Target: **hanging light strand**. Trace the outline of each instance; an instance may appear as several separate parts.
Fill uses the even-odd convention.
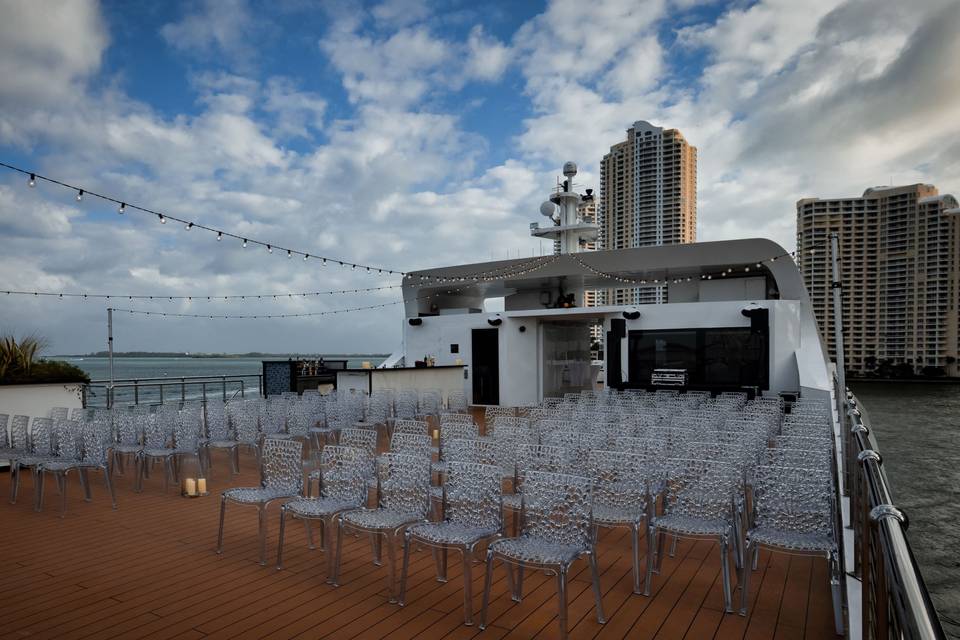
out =
[[[272,254],[274,250],[291,258],[296,255],[307,261],[317,259],[323,267],[329,263],[354,270],[362,269],[371,274],[375,272],[379,275],[399,275],[412,278],[409,272],[355,262],[281,246],[273,243],[260,240],[171,215],[131,203],[123,199],[100,193],[0,161],[0,167],[28,176],[28,184],[34,187],[37,181],[44,181],[74,191],[79,202],[85,196],[99,199],[116,205],[118,213],[123,214],[130,210],[152,215],[162,224],[172,221],[184,225],[185,230],[197,229],[215,234],[217,240],[221,242],[224,237],[236,239],[246,248],[249,244],[259,245]],[[557,256],[549,256],[529,259],[522,262],[456,277],[443,276],[427,271],[418,273],[419,279],[424,282],[444,283],[471,280],[475,281],[496,279],[506,273],[510,276],[521,275],[542,267]]]
[[[392,302],[315,312],[276,314],[238,315],[228,314],[196,314],[150,311],[146,310],[113,308],[115,312],[136,315],[184,318],[215,319],[238,319],[242,320],[257,319],[269,319],[314,317],[347,313],[385,308],[405,303],[405,300],[397,300]],[[414,301],[426,300],[436,297],[457,293],[462,290],[458,288],[415,298]]]
[[[70,293],[16,290],[0,290],[0,294],[40,297],[95,299],[117,299],[167,301],[211,301],[244,300],[317,297],[327,295],[357,294],[395,289],[403,286],[398,284],[373,287],[305,292],[295,292],[260,294],[241,294],[219,295],[211,294],[175,295],[121,294],[86,293]]]
[[[274,248],[291,256],[295,255],[311,258],[321,259],[323,263],[330,262],[339,266],[356,269],[358,267],[383,275],[406,275],[403,271],[376,266],[357,263],[289,248],[239,235],[226,230],[216,228],[140,206],[121,199],[106,195],[25,169],[0,161],[0,166],[28,176],[28,185],[33,186],[38,181],[43,181],[69,189],[76,192],[76,198],[79,202],[86,196],[113,203],[118,206],[118,212],[135,211],[155,216],[162,224],[171,221],[183,224],[186,230],[196,229],[213,233],[220,239],[227,237],[242,241],[245,247],[247,243],[268,247],[271,252]]]
[[[811,247],[802,251],[792,251],[727,267],[717,272],[701,273],[699,279],[710,280],[716,277],[725,277],[729,275],[756,272],[762,269],[765,263],[772,263],[788,257],[793,260],[804,254],[814,254],[821,243],[815,244]],[[568,254],[583,268],[595,275],[629,285],[653,286],[692,280],[689,276],[680,277],[646,278],[636,278],[615,273],[605,272],[594,267],[586,262],[583,258],[583,254],[576,253]]]

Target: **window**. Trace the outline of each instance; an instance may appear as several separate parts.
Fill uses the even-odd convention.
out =
[[[664,368],[687,369],[690,386],[712,388],[737,388],[747,386],[755,386],[765,389],[769,387],[768,330],[754,332],[748,327],[634,331],[629,332],[629,380],[632,385],[647,386],[654,369]]]

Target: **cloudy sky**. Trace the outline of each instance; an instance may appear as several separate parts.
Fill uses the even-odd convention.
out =
[[[0,159],[137,204],[295,249],[404,270],[540,253],[527,228],[564,160],[578,161],[583,185],[597,187],[599,159],[636,119],[679,129],[699,148],[699,238],[705,240],[765,236],[793,249],[795,201],[800,197],[850,195],[877,184],[932,182],[944,192],[960,193],[960,4],[950,0],[733,0],[559,0],[551,3],[393,0],[362,6],[355,2],[218,0],[160,3],[82,0],[0,0]],[[252,294],[382,286],[399,279],[293,259],[129,212],[43,184],[29,190],[23,175],[0,170],[0,289],[167,295]],[[375,311],[302,319],[243,321],[121,317],[115,329],[118,350],[389,352],[399,344],[400,306]],[[55,353],[105,349],[105,302],[3,297],[0,331],[48,335]],[[395,289],[371,293],[259,302],[129,302],[131,308],[192,313],[296,313],[374,304],[400,299]]]

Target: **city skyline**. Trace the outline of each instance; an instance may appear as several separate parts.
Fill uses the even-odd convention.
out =
[[[885,369],[888,377],[898,365],[909,365],[912,372],[928,371],[957,376],[958,338],[960,331],[960,209],[956,198],[930,184],[867,188],[860,197],[839,198],[805,198],[796,202],[798,259],[824,342],[832,359],[836,353],[830,242],[831,233],[837,233],[840,256],[839,266],[842,288],[844,353],[845,367],[853,375],[874,375]]]
[[[797,199],[860,192],[867,185],[929,183],[956,194],[960,180],[957,70],[959,7],[937,0],[910,5],[849,1],[721,3],[678,1],[522,4],[494,3],[481,14],[466,4],[394,0],[364,5],[281,2],[269,13],[261,3],[236,1],[134,7],[93,1],[48,4],[42,13],[27,3],[1,0],[0,159],[178,216],[307,251],[403,271],[541,252],[527,230],[564,160],[580,165],[579,182],[598,191],[602,156],[638,118],[680,130],[700,151],[698,229],[701,241],[761,235],[793,248]],[[5,288],[48,291],[163,294],[202,293],[238,294],[366,288],[398,281],[346,270],[327,270],[167,224],[131,215],[44,184],[29,190],[22,175],[0,173],[0,228],[6,241],[0,271]],[[399,345],[399,306],[320,319],[285,319],[242,326],[188,319],[125,319],[116,329],[119,350],[249,351],[389,351]],[[0,322],[6,331],[44,333],[53,352],[99,351],[105,343],[105,305],[96,302],[10,299]],[[392,289],[315,301],[285,300],[242,307],[244,313],[292,313],[380,304],[399,299]],[[139,308],[196,313],[201,303],[153,304]],[[216,314],[241,309],[217,302]]]

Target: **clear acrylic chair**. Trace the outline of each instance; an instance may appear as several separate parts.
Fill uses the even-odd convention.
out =
[[[395,403],[395,415],[396,419],[416,419],[418,412],[418,407],[419,399],[416,390],[402,390],[397,395]]]
[[[258,509],[259,561],[261,565],[266,565],[266,549],[267,527],[266,510],[270,504],[278,500],[284,500],[301,497],[303,488],[302,459],[303,444],[297,441],[272,438],[267,438],[263,445],[261,472],[261,483],[259,487],[244,487],[227,489],[221,495],[217,550],[218,555],[223,553],[223,532],[226,507],[228,502],[241,505],[254,506]]]
[[[643,595],[649,596],[655,567],[659,569],[663,555],[664,535],[669,533],[676,537],[717,539],[719,543],[725,611],[732,612],[729,552],[735,533],[737,472],[733,465],[708,459],[671,458],[666,461],[667,483],[661,514],[650,518],[647,531],[647,558],[646,577]]]
[[[30,425],[28,444],[25,451],[19,455],[12,457],[10,461],[10,480],[11,486],[10,503],[14,504],[17,499],[23,471],[28,469],[33,477],[35,488],[38,481],[37,478],[40,464],[54,456],[54,447],[51,418],[43,417],[34,417]]]
[[[116,440],[112,447],[113,465],[122,476],[124,470],[126,458],[132,457],[134,461],[134,467],[136,467],[136,461],[139,457],[143,447],[143,436],[140,423],[134,414],[127,411],[117,411],[114,415],[114,422],[116,434]]]
[[[135,481],[135,492],[142,492],[143,480],[148,477],[153,464],[159,461],[163,468],[163,488],[165,493],[169,485],[169,480],[173,473],[172,459],[174,450],[172,439],[172,432],[175,425],[158,418],[157,414],[142,414],[134,416],[140,422],[144,437],[144,445],[139,455],[137,473]]]
[[[402,434],[407,434],[424,435],[428,434],[429,429],[428,422],[421,420],[417,420],[399,419],[395,421],[393,429],[393,435]]]
[[[204,465],[208,470],[211,466],[211,449],[227,451],[231,460],[231,470],[233,474],[239,473],[236,458],[234,454],[237,444],[236,434],[231,428],[229,416],[233,412],[228,405],[215,400],[206,402],[204,414],[205,437],[201,439],[201,453]]]
[[[652,502],[649,496],[651,470],[644,456],[620,450],[616,451],[593,450],[589,452],[587,459],[587,469],[593,481],[593,521],[595,526],[612,528],[622,526],[630,527],[633,556],[633,593],[642,594],[640,563],[640,534],[652,511]]]
[[[245,404],[239,408],[231,419],[236,441],[233,450],[233,470],[239,470],[239,455],[241,448],[254,452],[257,468],[261,467],[261,449],[262,441],[259,429],[259,406]]]
[[[495,540],[488,546],[486,573],[480,628],[485,628],[495,559],[507,565],[516,564],[519,568],[512,600],[519,602],[522,596],[523,571],[525,567],[544,569],[556,574],[559,605],[559,638],[567,638],[567,578],[570,567],[577,559],[586,556],[590,567],[598,623],[604,624],[606,620],[603,612],[591,511],[592,493],[590,479],[572,475],[537,472],[528,472],[525,477],[522,498],[520,536]]]
[[[472,568],[477,544],[502,536],[502,524],[500,493],[500,470],[496,466],[457,462],[453,462],[448,465],[446,481],[443,486],[443,521],[410,525],[405,531],[399,605],[404,607],[411,542],[436,549],[437,581],[447,582],[447,554],[450,549],[461,552],[463,561],[464,599],[464,619],[466,625],[472,625]]]
[[[514,460],[514,476],[512,482],[512,493],[502,495],[503,509],[513,513],[513,530],[514,536],[519,535],[519,513],[521,506],[522,484],[526,473],[530,471],[556,473],[567,473],[567,458],[566,451],[560,447],[525,443],[518,446]]]
[[[447,396],[447,411],[457,413],[465,414],[468,409],[468,404],[466,396],[463,391],[450,391]]]
[[[388,591],[390,602],[396,601],[396,537],[409,525],[420,522],[426,522],[429,508],[430,466],[429,458],[392,453],[387,453],[377,458],[378,504],[377,509],[363,509],[341,513],[337,518],[337,540],[333,584],[338,586],[343,538],[346,529],[373,535],[375,561],[380,558],[379,548],[382,541],[386,541],[388,558]]]
[[[184,457],[190,457],[195,458],[202,475],[206,474],[208,459],[203,455],[204,451],[201,438],[202,428],[200,417],[197,413],[181,411],[175,426],[173,436],[173,449],[171,453],[171,464],[174,472],[174,476],[179,482],[180,476],[179,471]]]
[[[9,415],[7,414],[0,413],[0,458],[2,458],[5,453],[10,447],[10,442],[8,429]]]
[[[97,419],[79,424],[79,433],[74,433],[73,445],[68,444],[66,449],[67,459],[56,460],[51,459],[41,464],[36,506],[37,510],[42,509],[43,497],[43,476],[51,472],[57,480],[61,499],[61,518],[65,516],[67,501],[67,473],[73,469],[78,472],[87,502],[92,499],[88,475],[90,470],[103,472],[104,481],[110,495],[113,510],[117,508],[116,498],[112,480],[112,467],[110,460],[111,429],[108,421]],[[78,457],[71,459],[78,452]]]
[[[826,557],[829,565],[836,635],[843,635],[844,629],[841,594],[843,575],[838,549],[832,476],[830,469],[789,467],[780,465],[765,465],[757,468],[753,489],[752,527],[747,531],[745,556],[740,578],[742,587],[739,614],[745,616],[747,612],[750,574],[755,570],[759,549],[765,547],[775,552]]]
[[[442,397],[441,392],[434,390],[426,390],[420,393],[417,416],[426,419],[431,416],[438,417],[441,411],[442,405]]]
[[[394,433],[390,441],[390,451],[393,453],[399,453],[417,456],[426,458],[429,463],[432,459],[433,449],[432,438],[425,434],[421,435],[406,433]]]
[[[287,515],[305,522],[310,550],[314,548],[310,522],[317,520],[320,524],[321,547],[326,555],[327,565],[327,581],[332,583],[333,567],[333,556],[331,545],[335,519],[341,512],[361,508],[367,504],[367,480],[368,454],[360,449],[336,445],[326,445],[320,453],[318,468],[315,472],[319,481],[318,498],[301,498],[288,501],[281,506],[280,524],[277,557],[277,569],[282,569],[282,556]]]
[[[54,424],[61,422],[68,419],[69,409],[65,407],[53,407],[50,411],[49,417]]]
[[[64,419],[54,422],[53,429],[54,456],[44,463],[38,466],[34,488],[34,507],[37,512],[42,511],[45,472],[49,471],[55,474],[61,473],[65,474],[66,470],[76,468],[80,461],[82,450],[82,443],[80,429],[81,422]],[[61,486],[60,478],[58,476],[58,485],[61,495],[65,495],[65,487]],[[65,512],[65,500],[63,506]],[[81,481],[85,480],[82,475]]]
[[[372,429],[345,429],[340,432],[339,441],[340,446],[351,447],[361,450],[365,458],[364,475],[369,489],[376,489],[377,484],[376,477],[377,431]],[[315,480],[319,479],[319,475],[311,472],[310,479]],[[310,488],[308,485],[308,496]]]
[[[479,439],[479,428],[470,416],[466,414],[444,414],[441,416],[438,453],[441,461],[444,459],[444,448],[451,440],[458,439]],[[452,415],[463,416],[467,420],[450,419],[446,417]]]

